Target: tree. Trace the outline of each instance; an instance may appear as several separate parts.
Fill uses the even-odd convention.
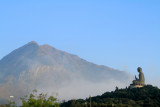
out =
[[[33,92],[28,96],[30,97],[26,96],[25,95],[22,99],[21,97],[22,103],[22,107],[58,107],[61,105],[56,101],[58,100],[54,97],[53,96],[47,97],[47,94],[41,93],[38,95],[37,94],[37,90],[33,90]]]

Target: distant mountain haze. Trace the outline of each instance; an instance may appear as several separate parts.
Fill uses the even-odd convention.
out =
[[[43,92],[47,92],[52,95],[53,94],[58,93],[57,97],[61,99],[84,98],[88,97],[89,94],[94,95],[101,94],[106,91],[114,90],[115,86],[123,87],[128,86],[131,81],[132,77],[129,73],[111,68],[106,66],[101,65],[97,65],[93,63],[87,61],[79,57],[57,49],[49,45],[40,45],[33,41],[13,51],[9,54],[0,60],[0,93],[5,93],[0,95],[0,98],[6,98],[11,95],[18,97],[23,96],[32,90],[37,89]]]

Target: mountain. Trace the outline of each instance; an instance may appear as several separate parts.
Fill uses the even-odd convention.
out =
[[[97,65],[93,63],[87,61],[79,57],[57,49],[51,46],[47,45],[40,45],[33,41],[15,50],[0,60],[0,92],[4,93],[4,95],[0,95],[0,99],[1,98],[11,95],[18,96],[25,94],[31,90],[35,88],[41,91],[46,91],[51,94],[56,93],[60,94],[58,96],[62,99],[66,99],[82,97],[84,98],[90,94],[100,94],[106,90],[113,90],[115,86],[124,87],[130,83],[131,79],[131,75],[126,72],[118,70],[105,66],[101,65]]]

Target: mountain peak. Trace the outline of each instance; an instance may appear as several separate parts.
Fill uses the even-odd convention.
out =
[[[39,45],[36,41],[32,41],[27,44],[32,44]]]
[[[47,48],[53,48],[53,47],[47,44],[45,44],[40,47]]]

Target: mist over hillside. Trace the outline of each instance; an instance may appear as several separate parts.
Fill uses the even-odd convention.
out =
[[[129,73],[111,68],[106,66],[101,65],[97,65],[93,63],[87,61],[79,57],[57,49],[51,46],[47,45],[40,45],[33,41],[13,51],[9,54],[0,60],[0,94],[0,99],[4,99],[9,97],[11,95],[15,96],[15,99],[25,95],[32,90],[36,89],[42,92],[47,92],[51,95],[57,95],[54,93],[58,93],[57,97],[62,100],[64,99],[66,100],[76,98],[85,98],[91,95],[96,95],[101,94],[104,92],[114,90],[116,86],[120,87],[124,87],[128,86],[132,79],[132,77]]]

